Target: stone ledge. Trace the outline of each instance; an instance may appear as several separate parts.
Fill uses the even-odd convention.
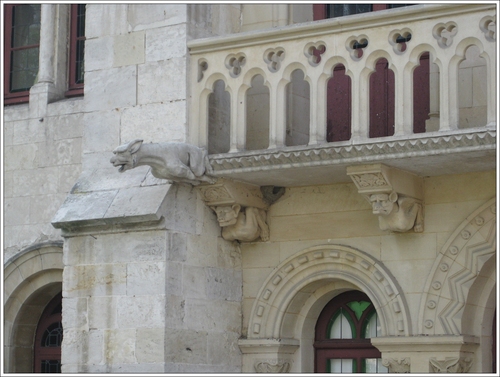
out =
[[[93,172],[83,172],[52,220],[52,225],[56,228],[60,228],[68,231],[88,227],[111,225],[120,225],[144,223],[158,223],[162,218],[162,207],[171,185],[161,180],[149,180],[150,171],[145,169],[139,170],[140,174],[118,174],[115,169],[98,169]]]
[[[467,172],[467,168],[481,161],[481,167],[473,167],[473,170],[489,170],[495,168],[496,158],[496,127],[484,127],[475,129],[459,130],[451,132],[437,132],[414,135],[410,138],[401,138],[393,137],[373,139],[361,142],[354,141],[277,149],[209,155],[209,159],[214,170],[214,176],[231,178],[259,185],[271,184],[281,186],[299,186],[307,184],[328,184],[341,181],[346,182],[351,181],[345,173],[345,167],[349,165],[385,162],[401,169],[407,168],[413,173],[421,176]],[[308,182],[304,182],[308,175],[312,177]],[[436,170],[437,165],[444,171]],[[450,163],[454,170],[449,169]],[[331,177],[332,173],[338,177]],[[461,157],[462,161],[456,159]]]

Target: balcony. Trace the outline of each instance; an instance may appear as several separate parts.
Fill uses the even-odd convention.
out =
[[[301,24],[255,32],[249,32],[220,37],[194,40],[188,43],[191,62],[190,83],[191,87],[190,142],[208,149],[215,175],[259,185],[294,186],[349,182],[345,167],[358,164],[381,163],[423,176],[463,173],[496,169],[496,8],[494,4],[425,4]]]

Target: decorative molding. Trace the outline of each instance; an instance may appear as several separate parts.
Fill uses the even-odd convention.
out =
[[[448,357],[443,360],[439,360],[436,358],[430,358],[429,361],[433,373],[467,373],[470,369],[472,367],[473,361],[471,357],[458,357],[460,358],[452,357]]]
[[[388,368],[389,373],[410,373],[410,364],[411,366],[410,358],[401,358],[397,359],[393,358],[383,358],[382,363],[384,366]]]
[[[361,289],[365,288],[375,306],[380,309],[378,313],[384,336],[411,335],[411,323],[404,294],[398,284],[390,273],[380,261],[365,253],[349,247],[337,245],[323,245],[310,248],[296,254],[287,259],[274,269],[261,287],[257,295],[250,315],[248,333],[248,338],[279,338],[283,329],[282,322],[282,315],[297,292],[289,289],[297,289],[304,284],[325,279],[340,279],[350,282],[355,282]]]
[[[264,361],[256,361],[254,365],[255,371],[258,373],[276,374],[279,373],[288,373],[291,367],[291,362],[284,360],[266,360]]]
[[[387,141],[344,145],[340,146],[326,145],[299,148],[295,147],[284,148],[277,150],[268,150],[212,155],[209,158],[216,177],[226,174],[295,167],[305,167],[346,164],[374,162],[389,158],[395,159],[399,158],[428,156],[439,154],[451,154],[476,151],[496,150],[496,130],[490,129],[486,131],[469,130],[463,133],[437,135],[407,139],[409,138]]]
[[[423,179],[415,175],[399,169],[395,169],[382,164],[372,164],[366,165],[351,166],[347,167],[347,173],[352,179],[358,189],[358,193],[364,196],[367,201],[372,205],[373,213],[378,216],[379,224],[381,230],[387,230],[399,232],[404,232],[412,229],[416,232],[423,232]]]
[[[462,333],[462,317],[468,298],[469,289],[485,264],[496,254],[496,200],[493,198],[473,213],[458,227],[445,244],[437,257],[426,283],[420,306],[419,323],[419,332],[426,335],[443,334],[453,334],[457,335]]]

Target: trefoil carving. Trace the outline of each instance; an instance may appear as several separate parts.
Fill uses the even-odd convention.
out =
[[[268,68],[272,73],[276,72],[280,69],[281,65],[281,62],[284,60],[285,56],[285,51],[283,48],[279,47],[278,48],[272,49],[267,49],[264,53],[264,60],[268,66]]]
[[[321,61],[321,56],[326,50],[326,43],[322,42],[313,43],[312,42],[305,45],[304,54],[307,58],[310,65],[314,67],[318,66]]]
[[[445,48],[450,47],[453,42],[453,38],[457,33],[458,29],[456,23],[452,22],[447,22],[446,24],[442,23],[438,23],[433,29],[432,33],[434,37],[437,41],[440,47]]]
[[[489,41],[493,42],[496,41],[496,18],[493,16],[486,16],[481,19],[480,24],[480,28],[483,32],[485,34],[485,38]]]
[[[346,44],[346,46],[345,44],[347,50],[350,54],[353,60],[358,61],[362,58],[364,51],[363,49],[367,47],[368,45],[368,38],[365,34],[360,36],[353,36],[347,39]]]
[[[232,54],[228,55],[225,61],[225,65],[226,67],[229,71],[230,76],[234,78],[238,77],[241,73],[242,67],[245,65],[246,61],[246,57],[243,53],[240,53],[236,54]]]

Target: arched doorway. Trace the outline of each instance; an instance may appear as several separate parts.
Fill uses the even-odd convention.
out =
[[[332,299],[323,309],[316,324],[314,345],[315,351],[315,373],[387,373],[387,368],[382,365],[381,352],[371,344],[370,339],[379,335],[380,326],[375,308],[367,295],[359,291],[349,291],[341,294]]]
[[[38,323],[35,337],[34,352],[34,373],[61,373],[61,346],[63,334],[62,322],[62,295],[60,292],[51,300],[44,310]]]

